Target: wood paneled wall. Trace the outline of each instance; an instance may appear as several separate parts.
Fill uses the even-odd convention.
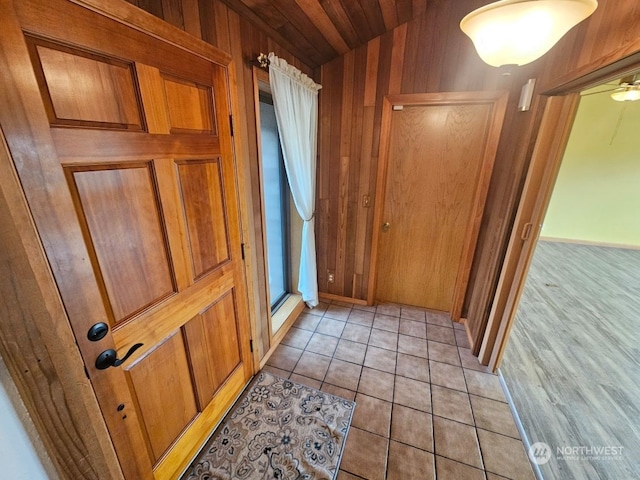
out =
[[[312,69],[259,29],[247,19],[241,16],[219,0],[127,0],[132,4],[178,27],[232,55],[237,76],[238,108],[234,121],[240,136],[242,157],[237,160],[247,179],[247,190],[251,196],[249,218],[245,220],[252,230],[250,234],[249,245],[253,249],[248,252],[254,260],[251,265],[255,279],[265,279],[264,262],[255,260],[263,257],[263,251],[259,175],[253,77],[253,66],[258,53],[273,52],[308,75],[313,76]],[[254,309],[259,338],[254,340],[254,346],[258,348],[258,359],[262,357],[269,349],[269,331],[267,323],[269,317],[266,302],[266,280],[259,280],[251,302]]]
[[[319,288],[321,292],[359,299],[366,299],[369,275],[373,211],[381,123],[382,99],[386,94],[486,90],[509,90],[510,97],[475,256],[463,314],[468,320],[474,338],[481,338],[509,235],[544,104],[544,97],[536,96],[530,112],[518,112],[516,108],[521,88],[528,78],[538,78],[537,94],[541,85],[551,85],[559,78],[568,78],[585,73],[599,63],[603,64],[640,50],[640,4],[634,0],[600,0],[600,7],[590,19],[573,30],[547,55],[534,63],[514,69],[508,77],[501,70],[485,65],[478,57],[470,41],[459,29],[459,21],[467,12],[489,2],[476,0],[464,2],[438,0],[428,3],[427,13],[385,34],[321,67],[320,133],[318,175],[317,237]],[[363,202],[364,195],[371,196],[371,206],[366,207]],[[328,283],[328,272],[334,273],[335,282]]]

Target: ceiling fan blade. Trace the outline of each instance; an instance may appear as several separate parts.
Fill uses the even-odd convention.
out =
[[[585,93],[580,93],[580,96],[588,96],[602,93],[606,93],[614,91],[619,89],[621,87],[619,86],[615,87],[617,88],[606,89],[608,90],[603,90],[595,92]]]

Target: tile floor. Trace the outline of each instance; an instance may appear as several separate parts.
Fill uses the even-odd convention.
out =
[[[497,376],[489,373],[472,355],[462,326],[451,322],[447,317],[415,308],[388,304],[371,307],[335,302],[304,311],[269,360],[264,369],[299,382],[356,401],[357,405],[337,479],[467,480],[534,479],[531,468]]]

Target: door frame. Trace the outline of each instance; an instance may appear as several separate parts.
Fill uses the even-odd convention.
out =
[[[584,67],[575,73],[557,80],[543,87],[541,94],[546,102],[543,115],[525,181],[500,274],[495,295],[492,301],[486,328],[484,332],[479,353],[479,361],[495,372],[500,366],[514,322],[534,252],[568,141],[578,107],[580,97],[579,92],[602,83],[625,76],[640,69],[640,51],[616,61],[601,66],[603,62],[597,61]]]
[[[0,256],[0,294],[7,299],[7,319],[0,323],[0,354],[3,358],[57,472],[60,479],[122,479],[123,475],[93,387],[85,372],[84,365],[32,216],[32,212],[22,189],[10,151],[4,139],[4,133],[18,131],[33,147],[33,155],[45,154],[34,135],[38,128],[33,126],[33,119],[38,117],[38,99],[17,98],[0,117],[3,121],[0,150],[0,218],[4,219],[0,238],[7,249]],[[218,64],[227,70],[228,95],[232,112],[239,112],[237,81],[233,59],[230,55],[147,13],[124,1],[66,0],[85,8]],[[23,74],[11,63],[14,47],[21,47],[24,41],[16,16],[12,0],[0,0],[4,28],[0,59],[3,85],[8,86],[6,96],[17,89]],[[242,133],[237,130],[232,138],[241,226],[241,236],[245,244],[250,238],[248,200],[244,165],[239,163],[248,161],[242,151]],[[250,336],[256,333],[256,315],[247,297],[242,300],[248,306]],[[243,265],[244,280],[250,293],[253,283],[251,265],[247,257]],[[253,372],[258,363],[254,353]]]
[[[383,220],[391,138],[391,119],[394,106],[447,105],[454,104],[493,103],[493,110],[482,159],[482,166],[473,202],[471,220],[466,233],[461,262],[457,272],[450,316],[455,322],[460,320],[481,222],[503,124],[509,93],[505,91],[479,91],[475,92],[444,92],[420,94],[398,94],[384,96],[381,125],[380,156],[378,161],[373,222],[372,245],[367,301],[370,306],[375,302],[378,273],[378,261],[381,225]]]

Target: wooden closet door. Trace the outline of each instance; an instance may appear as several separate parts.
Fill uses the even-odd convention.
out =
[[[26,148],[18,130],[6,132],[19,172],[86,367],[127,480],[177,478],[254,372],[251,359],[235,165],[231,136],[227,65],[230,59],[223,54],[214,60],[165,42],[72,3],[61,0],[42,2],[27,0],[16,3],[17,22],[10,38],[25,73],[19,87],[21,96],[30,100],[31,137],[37,140],[40,156]]]
[[[387,99],[384,124],[389,127],[385,133],[381,177],[384,186],[383,205],[380,220],[376,299],[380,301],[389,301],[448,312],[455,318],[459,318],[481,218],[506,105],[506,94],[489,92],[396,95]]]

